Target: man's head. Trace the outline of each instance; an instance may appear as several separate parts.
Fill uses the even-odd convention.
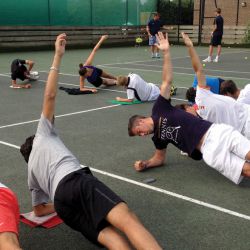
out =
[[[230,80],[226,80],[222,82],[220,86],[220,94],[223,95],[229,96],[234,98],[237,99],[239,94],[239,90],[234,82],[235,81]]]
[[[134,115],[129,119],[128,128],[128,132],[129,136],[144,136],[153,133],[154,125],[153,121],[151,117],[146,117],[138,115]]]
[[[217,8],[216,10],[216,14],[219,15],[221,14],[221,8]]]
[[[177,104],[179,105],[175,105],[175,107],[183,110],[195,116],[199,116],[198,115],[196,111],[195,105],[183,104]]]
[[[192,87],[190,87],[186,92],[186,98],[189,102],[194,103],[195,103],[196,91],[196,89]]]
[[[27,138],[26,139],[25,143],[21,145],[20,150],[20,151],[24,158],[27,163],[28,163],[30,154],[32,149],[33,143],[33,142],[35,135],[33,135]]]
[[[126,76],[118,76],[117,79],[117,85],[122,86],[128,86],[128,77]]]
[[[155,20],[159,20],[160,18],[160,14],[159,13],[155,13],[153,19]]]

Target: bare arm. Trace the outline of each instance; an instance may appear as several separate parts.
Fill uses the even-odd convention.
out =
[[[88,65],[86,66],[92,65],[93,60],[96,52],[99,48],[105,39],[106,40],[108,37],[108,35],[103,35],[95,46],[87,59],[84,64],[85,66]]]
[[[85,85],[84,79],[86,79],[82,76],[80,76],[80,91],[84,91],[88,90],[93,92],[94,93],[98,92],[97,91],[97,89],[93,88],[86,88]]]
[[[182,36],[185,44],[188,49],[189,55],[190,55],[193,68],[197,76],[198,84],[198,86],[202,88],[206,88],[206,82],[205,75],[203,69],[203,67],[201,63],[200,59],[195,50],[193,46],[193,44],[191,40],[188,36],[188,35],[183,32],[182,31]]]
[[[33,207],[33,212],[34,210],[35,215],[39,217],[47,215],[55,212],[54,205],[51,203],[47,203],[49,204],[41,204]]]
[[[125,102],[133,102],[133,99],[122,98],[120,97],[116,97],[117,102],[118,101]]]
[[[63,33],[58,36],[55,43],[55,53],[51,68],[49,73],[48,78],[45,89],[44,95],[43,108],[42,112],[45,117],[52,122],[54,116],[55,104],[56,97],[57,91],[58,79],[59,69],[61,62],[62,57],[65,51],[66,39],[66,34]]]
[[[28,71],[30,72],[34,65],[34,62],[31,60],[25,60],[25,64],[29,65],[28,66]]]
[[[157,167],[162,166],[165,160],[166,153],[166,149],[160,150],[156,149],[156,150],[153,156],[148,160],[142,161],[143,160],[137,161],[135,162],[134,167],[137,171],[142,171],[149,168]]]
[[[163,60],[162,79],[162,84],[160,89],[160,93],[165,99],[169,99],[170,98],[171,82],[172,84],[173,74],[171,59],[170,55],[168,38],[166,32],[166,39],[164,36],[162,32],[158,32],[158,35],[156,35],[157,38],[158,44],[155,45],[162,51],[163,55]]]
[[[31,88],[31,84],[26,83],[28,84],[18,84],[17,85],[16,80],[12,80],[12,87],[15,88],[27,88],[25,89]]]
[[[148,34],[148,36],[151,36],[150,30],[148,24],[146,27],[146,30]]]

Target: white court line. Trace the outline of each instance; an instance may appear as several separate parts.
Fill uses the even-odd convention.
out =
[[[115,66],[111,66],[101,65],[103,67],[119,69],[123,69],[135,71],[134,70],[140,71],[151,72],[155,72],[159,73],[163,71],[161,70],[162,71],[154,70],[143,69],[127,68]],[[249,82],[250,78],[246,78],[236,77],[228,76],[222,75],[224,76],[218,75],[204,74],[207,76],[215,77],[219,77],[221,78],[226,77],[228,79],[235,79],[248,80]],[[192,73],[185,73],[177,72],[173,72],[173,74],[180,75],[189,75],[194,76],[194,73],[190,74]]]
[[[136,181],[131,179],[114,174],[105,171],[90,167],[90,169],[94,172],[110,177],[116,179],[138,186],[157,192],[162,193],[166,195],[192,203],[221,212],[227,214],[241,218],[250,221],[250,216],[231,210],[215,205],[195,199],[192,198],[187,196],[182,195],[160,188],[156,187]],[[7,146],[12,147],[16,149],[20,149],[20,147],[16,145],[12,144],[2,141],[0,141],[0,144]],[[86,167],[87,166],[81,165],[82,167]]]
[[[134,61],[126,62],[121,62],[113,63],[98,65],[96,66],[106,66],[120,64],[131,64],[143,62],[155,62],[157,60],[159,61],[159,59],[155,59],[156,60],[151,59],[151,60]],[[239,51],[235,50],[237,51],[225,52],[221,55],[226,54],[233,54],[249,52],[250,54],[250,50],[243,50]],[[191,57],[188,55],[186,56],[174,57],[170,59],[172,60],[179,59],[183,59]],[[207,54],[203,55],[199,55],[199,57],[204,57],[206,56],[207,58]],[[160,59],[161,61],[161,58]]]
[[[98,108],[86,110],[75,112],[59,115],[55,116],[55,118],[58,118],[67,116],[71,116],[76,114],[80,114],[89,112],[94,111],[105,109],[111,108],[119,106],[122,106],[119,104],[114,104],[116,105],[111,105]],[[0,126],[0,130],[2,128],[12,127],[26,124],[37,122],[40,120],[38,119],[34,120],[32,120],[24,122],[22,122],[6,125]]]
[[[237,73],[246,74],[250,74],[249,70],[248,72],[236,71],[230,71],[220,70],[210,69],[206,68],[205,71],[210,71],[230,73]],[[140,64],[135,64],[135,63],[132,65],[145,66],[151,66],[155,67],[162,68],[162,65],[156,65]],[[183,67],[173,67],[173,69],[182,69],[193,70],[193,68]]]

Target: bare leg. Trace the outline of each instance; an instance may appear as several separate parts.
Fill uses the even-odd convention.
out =
[[[102,76],[102,80],[104,81],[102,81],[104,85],[108,86],[112,86],[117,85],[117,81],[113,79],[103,78]]]
[[[114,76],[109,74],[106,72],[102,71],[102,73],[101,77],[111,79],[117,80],[117,77]]]
[[[209,47],[209,56],[212,57],[213,53],[213,46],[211,44]]]
[[[127,250],[131,249],[126,239],[119,234],[115,229],[114,227],[110,226],[108,227],[107,227],[100,232],[98,236],[98,241],[108,249],[113,250],[111,249],[117,250],[115,249],[123,250]]]
[[[221,53],[221,45],[218,45],[217,50],[217,56],[219,57]]]
[[[0,233],[0,249],[3,250],[20,250],[19,242],[16,234],[11,232],[2,232],[4,233]]]
[[[117,228],[121,231],[126,235],[133,246],[137,249],[138,249],[145,250],[143,249],[157,250],[162,249],[154,238],[141,223],[134,213],[131,212],[128,207],[125,203],[120,203],[114,207],[108,214],[106,218],[113,226]]]

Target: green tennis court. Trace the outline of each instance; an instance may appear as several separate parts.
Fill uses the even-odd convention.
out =
[[[196,162],[182,155],[176,148],[169,146],[165,166],[141,173],[137,173],[133,168],[134,161],[151,157],[154,151],[154,147],[150,138],[130,138],[127,134],[127,123],[130,116],[135,114],[150,115],[153,103],[145,103],[137,105],[122,105],[109,103],[117,96],[125,97],[126,93],[122,87],[98,88],[98,94],[73,96],[59,90],[56,107],[56,126],[59,134],[65,144],[78,158],[82,165],[90,166],[94,174],[123,198],[156,238],[164,249],[233,249],[250,249],[250,211],[250,181],[246,179],[238,187],[213,170],[202,161]],[[0,153],[1,181],[17,193],[21,212],[31,212],[31,199],[27,184],[27,167],[18,149],[26,137],[35,133],[38,120],[40,116],[44,87],[53,55],[53,51],[36,52],[2,53],[0,64],[1,115],[0,130]],[[130,72],[137,73],[150,82],[161,84],[162,59],[149,59],[150,54],[147,47],[102,48],[96,57],[95,63],[105,70],[115,75],[126,75]],[[38,228],[32,229],[21,223],[20,232],[20,241],[22,249],[40,249],[99,249],[64,224],[49,230]],[[205,65],[205,71],[207,75],[216,76],[227,79],[233,79],[240,88],[250,81],[250,49],[224,48],[220,64],[211,63]],[[171,53],[174,70],[174,84],[177,88],[177,95],[172,98],[174,103],[185,102],[185,89],[191,85],[194,77],[190,61],[185,47],[179,46],[171,46]],[[40,72],[40,80],[32,83],[32,89],[10,89],[9,65],[14,58],[32,59],[36,63],[34,69]],[[59,86],[70,87],[74,88],[79,86],[78,64],[86,58],[90,50],[68,50],[65,54],[60,72]],[[200,47],[196,49],[202,58],[207,56],[207,47]],[[142,181],[147,178],[156,178],[155,182],[147,185]]]

